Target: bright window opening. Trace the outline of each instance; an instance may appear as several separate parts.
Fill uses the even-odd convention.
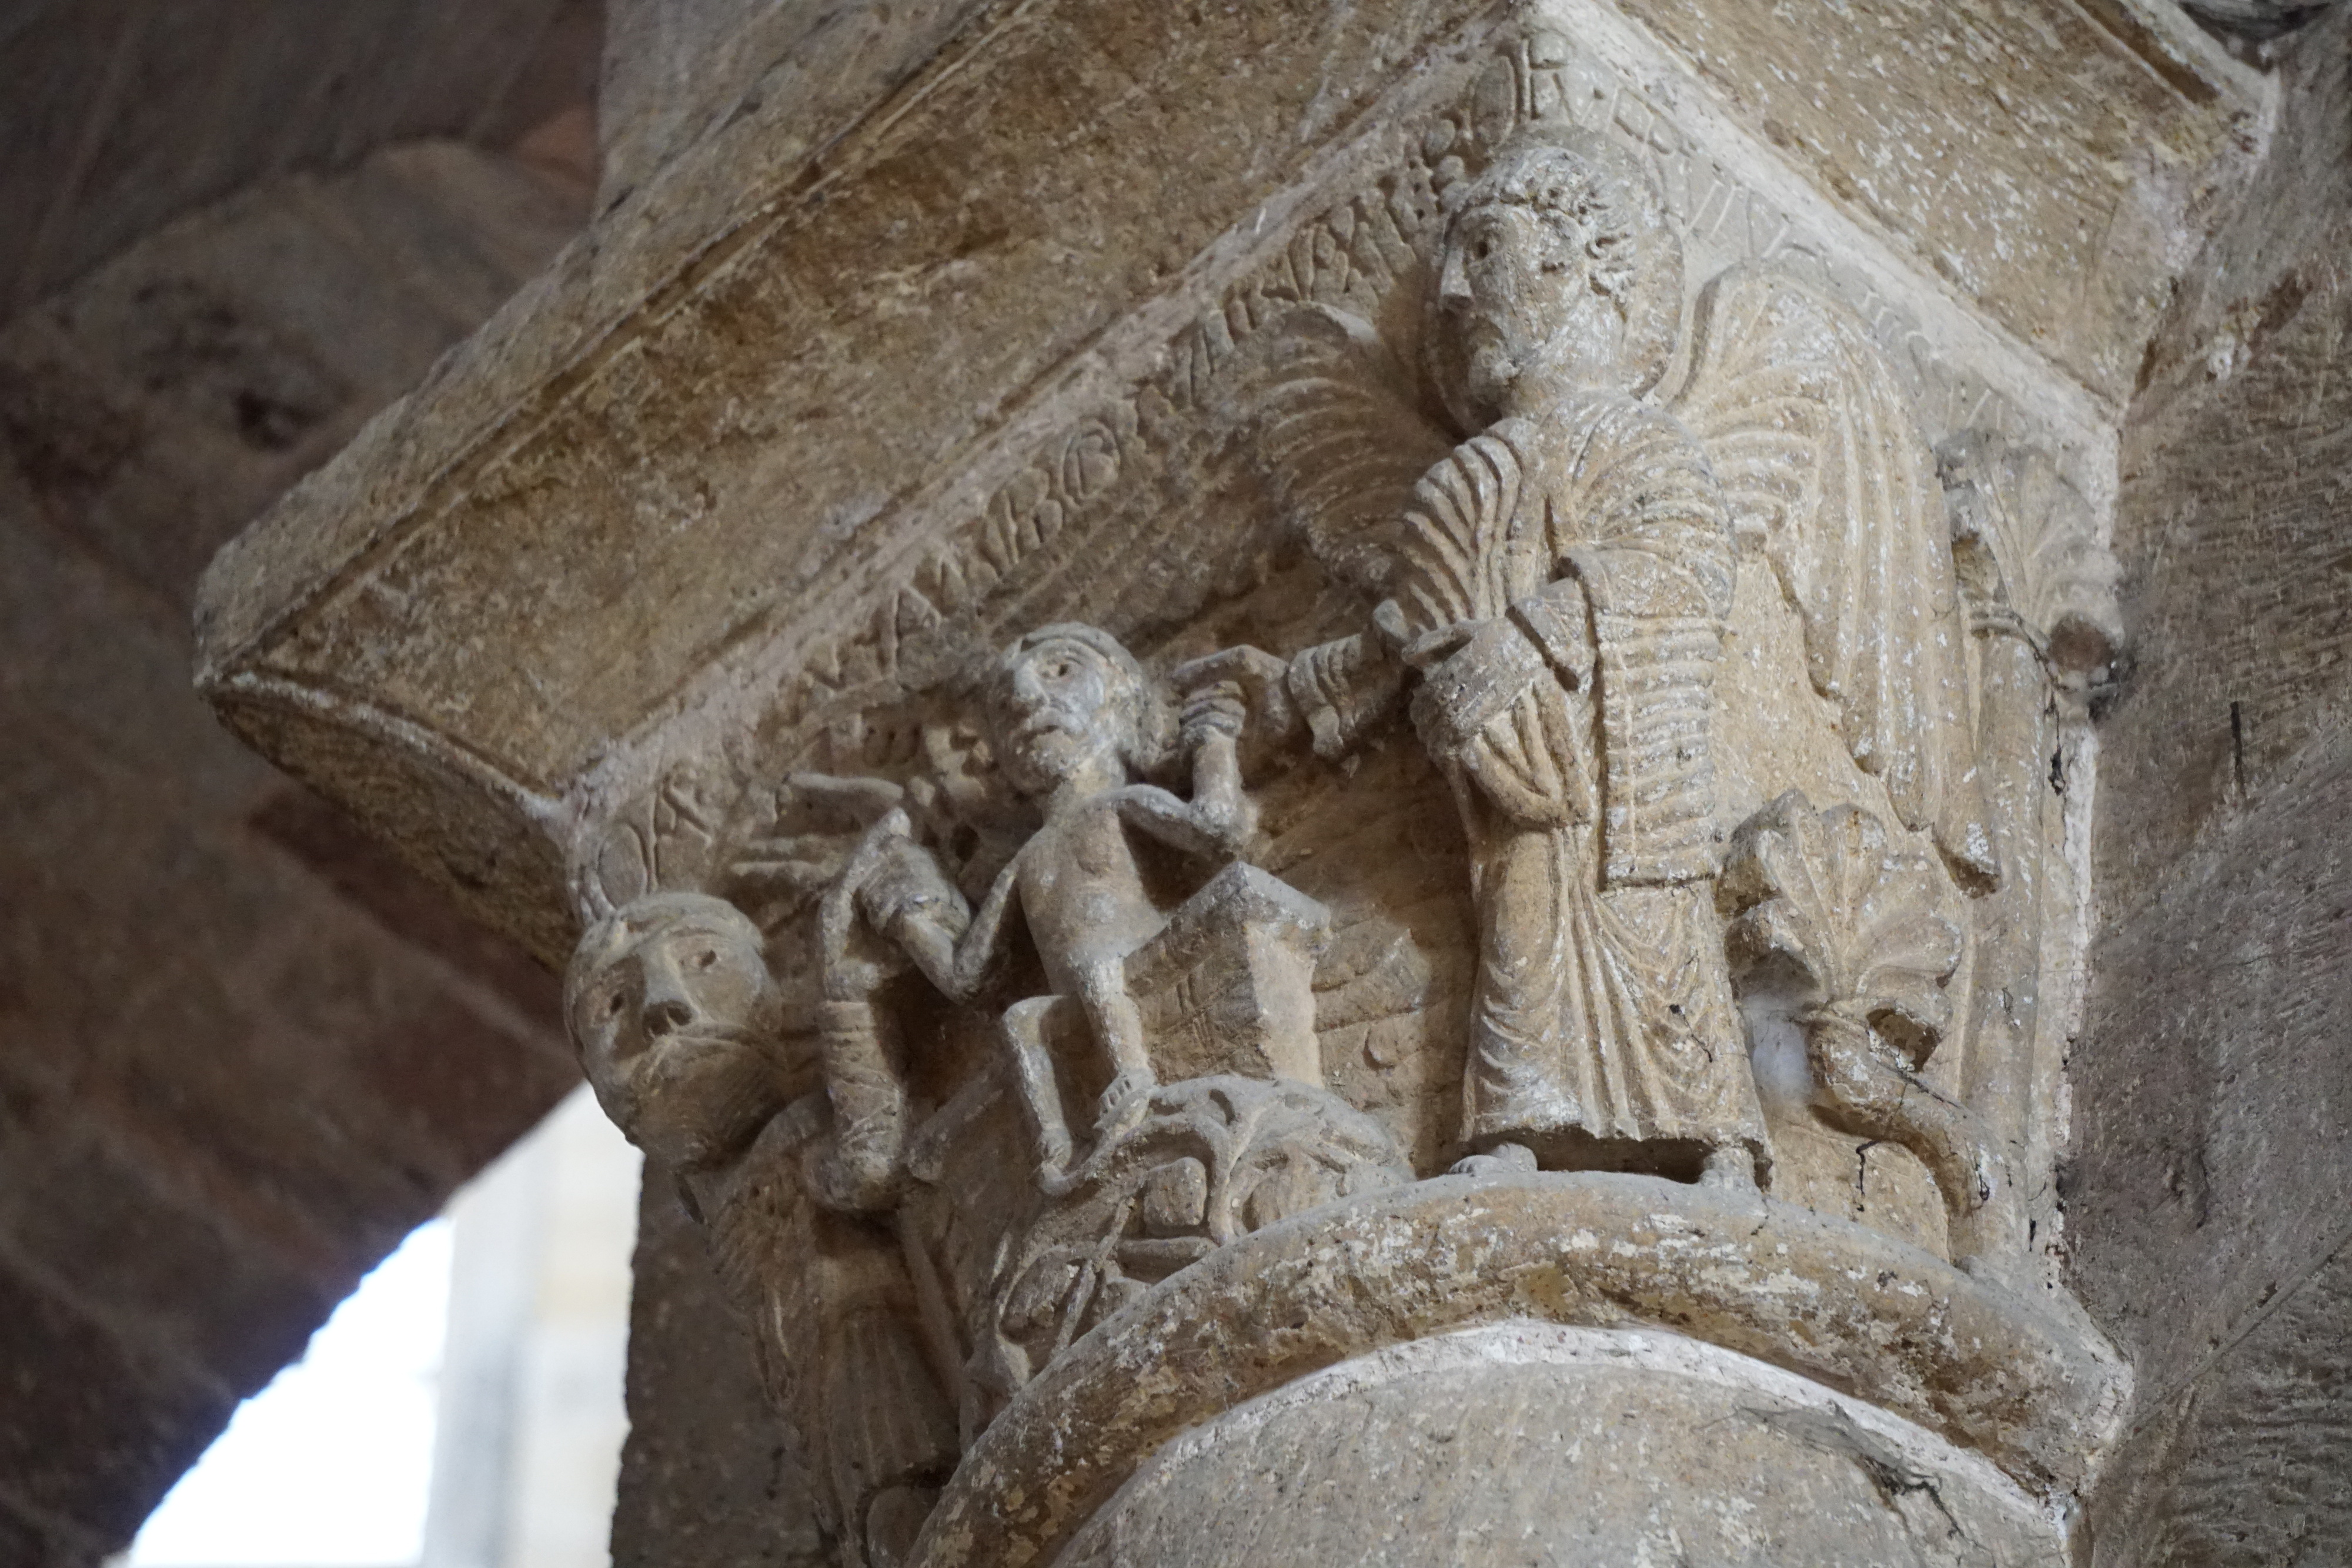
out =
[[[152,1515],[120,1568],[609,1568],[607,1544],[625,1421],[623,1389],[639,1160],[583,1089],[454,1198],[446,1218],[423,1226],[370,1275],[312,1339],[308,1354],[239,1409],[226,1432]]]
[[[447,1322],[452,1256],[451,1225],[438,1218],[417,1229],[363,1281],[315,1335],[306,1355],[239,1408],[227,1429],[152,1514],[134,1543],[128,1562],[136,1568],[394,1568],[420,1561],[431,1485],[437,1378]]]

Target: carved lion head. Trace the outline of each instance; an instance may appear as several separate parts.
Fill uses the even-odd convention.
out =
[[[606,1114],[640,1147],[677,1172],[702,1168],[735,1155],[783,1104],[786,1075],[779,1057],[782,1003],[766,962],[762,935],[748,917],[724,900],[697,893],[660,893],[635,899],[598,922],[583,937],[567,969],[566,1018],[586,1074]]]

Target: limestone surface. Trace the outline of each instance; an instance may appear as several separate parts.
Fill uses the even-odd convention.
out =
[[[1664,1333],[1570,1330],[1519,1321],[1438,1337],[1342,1363],[1230,1411],[1162,1447],[1055,1562],[1075,1568],[1132,1563],[1222,1568],[1276,1561],[1406,1566],[1442,1560],[1470,1565],[1564,1562],[1821,1564],[1824,1568],[2053,1564],[2065,1560],[2053,1520],[2005,1479],[1931,1436],[1808,1384]]]
[[[2107,540],[2118,414],[2183,249],[2259,140],[2268,88],[2214,39],[2159,5],[1843,6],[1834,27],[1700,0],[1174,9],[1044,1],[845,15],[764,65],[801,13],[751,5],[697,39],[640,10],[640,31],[714,67],[697,94],[651,86],[615,129],[633,170],[594,233],[421,394],[215,565],[204,626],[205,689],[238,732],[343,800],[566,975],[571,1029],[603,1103],[675,1186],[744,1322],[821,1535],[844,1564],[1252,1560],[1252,1553],[1476,1562],[1573,1549],[1684,1560],[2052,1563],[2126,1421],[2133,1372],[2065,1290],[2062,1196],[2096,737],[2132,654]],[[1507,1408],[1477,1465],[1422,1427]],[[765,94],[814,59],[845,63],[824,89]],[[1425,1510],[1356,1507],[1383,1487]]]

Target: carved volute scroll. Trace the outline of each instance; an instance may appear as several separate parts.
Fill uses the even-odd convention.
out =
[[[868,624],[818,651],[762,711],[597,824],[575,874],[587,935],[570,983],[572,1029],[603,1103],[677,1184],[760,1335],[770,1387],[798,1429],[845,1563],[1046,1561],[1168,1437],[1284,1379],[1383,1345],[1516,1321],[1689,1336],[1869,1405],[2021,1508],[2022,1542],[2089,1470],[2118,1418],[2122,1369],[2044,1273],[2056,1082],[2038,1000],[2059,968],[2064,813],[2047,785],[2060,709],[2118,657],[2108,568],[2086,507],[2049,455],[1947,417],[1992,402],[1916,350],[1899,358],[1816,249],[1727,246],[1703,159],[1569,39],[1541,31],[1504,47],[1460,99],[1393,131],[1378,176],[1308,217],[1116,408],[1065,430],[926,551]],[[1196,1386],[1178,1353],[1210,1301],[1254,1355]],[[1378,1263],[1410,1252],[1454,1286]]]

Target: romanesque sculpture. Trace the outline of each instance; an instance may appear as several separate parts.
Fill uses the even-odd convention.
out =
[[[802,1444],[825,1522],[844,1543],[850,1568],[897,1563],[957,1458],[955,1415],[919,1333],[916,1286],[897,1238],[843,1201],[842,1158],[869,1111],[858,1097],[887,1067],[876,1059],[842,1071],[837,1056],[792,1028],[758,928],[730,904],[703,894],[653,893],[613,912],[584,934],[566,980],[566,1012],[590,1082],[607,1113],[653,1159],[710,1231],[713,1255],[751,1328],[762,1378]]]
[[[2055,1057],[2039,1009],[2065,877],[2049,759],[2118,636],[2089,513],[2050,460],[1995,434],[1928,428],[1906,369],[1822,277],[1745,255],[1685,289],[1689,226],[1640,143],[1579,97],[1572,49],[1543,37],[1517,44],[1388,183],[1325,213],[1178,346],[1155,386],[1054,440],[863,629],[818,652],[763,727],[646,786],[582,873],[593,922],[572,972],[572,1025],[604,1104],[676,1181],[759,1335],[768,1383],[803,1436],[845,1562],[1046,1561],[1142,1467],[1176,1465],[1168,1439],[1339,1361],[1538,1320],[1600,1338],[1554,1345],[1564,1410],[1592,1364],[1651,1356],[1653,1394],[1696,1364],[1639,1335],[1705,1340],[1722,1406],[1657,1407],[1697,1454],[1724,1421],[1811,1436],[1831,1486],[1867,1501],[1887,1475],[1927,1476],[1971,1523],[1920,1561],[2024,1562],[2117,1415],[2124,1375],[2045,1274]]]
[[[1916,1154],[1934,1176],[1958,1234],[1991,1191],[1993,1156],[1969,1107],[1922,1081],[1916,1073],[1948,1030],[1952,1006],[1945,989],[1964,952],[1956,896],[1925,855],[1893,843],[1878,820],[1853,805],[1814,814],[1801,793],[1792,790],[1748,821],[1738,833],[1724,883],[1725,901],[1739,912],[1727,935],[1734,957],[1752,969],[1783,960],[1796,971],[1811,1071],[1822,1107],[1856,1134],[1895,1142]]]
[[[1413,726],[1452,786],[1472,848],[1482,944],[1464,1124],[1471,1145],[1525,1145],[1549,1165],[1664,1168],[1704,1162],[1714,1177],[1747,1181],[1769,1156],[1712,908],[1721,836],[1714,685],[1733,596],[1738,536],[1755,534],[1803,620],[1808,673],[1833,703],[1856,766],[1880,778],[1906,825],[1930,828],[1965,874],[1994,873],[1968,755],[1949,557],[1927,453],[1875,352],[1832,309],[1770,273],[1734,273],[1711,286],[1687,379],[1671,402],[1646,401],[1674,360],[1682,295],[1680,252],[1655,188],[1622,152],[1593,132],[1542,127],[1508,144],[1451,203],[1419,342],[1391,346],[1363,320],[1312,306],[1289,323],[1273,356],[1263,444],[1317,558],[1379,600],[1371,628],[1292,659],[1281,683],[1323,752],[1339,751],[1411,682]]]
[[[972,1005],[999,983],[1013,958],[1015,921],[1042,966],[1046,992],[1005,1007],[1001,1026],[1049,1188],[1062,1180],[1074,1148],[1056,1082],[1050,1033],[1072,1008],[1092,1063],[1109,1074],[1091,1120],[1097,1142],[1136,1118],[1162,1075],[1154,1055],[1173,1050],[1165,1019],[1147,1015],[1174,977],[1160,973],[1178,948],[1218,946],[1214,937],[1187,941],[1181,933],[1211,921],[1244,948],[1254,930],[1287,928],[1311,944],[1324,921],[1321,911],[1234,864],[1255,815],[1242,790],[1234,742],[1241,715],[1217,685],[1204,685],[1186,703],[1180,737],[1171,737],[1163,695],[1123,646],[1093,627],[1055,624],[1021,637],[996,662],[981,697],[990,753],[1007,792],[1036,813],[1033,829],[1002,865],[974,913],[900,810],[887,810],[829,880],[823,923],[829,974],[841,974],[851,904],[872,932],[899,949],[947,1000]],[[1302,968],[1249,1000],[1282,1012],[1264,1063],[1273,1074],[1319,1083],[1311,1045],[1312,1009],[1277,995],[1303,998],[1308,974]],[[1146,885],[1146,843],[1232,870],[1213,879],[1171,919]],[[1139,777],[1156,771],[1177,738],[1193,779],[1189,800]],[[1248,1030],[1245,1019],[1225,1018],[1224,1031]],[[833,780],[802,780],[802,789],[840,787]]]
[[[995,661],[978,699],[996,781],[1035,815],[975,910],[916,827],[906,791],[876,782],[799,776],[788,787],[857,826],[765,843],[763,871],[805,894],[809,950],[784,956],[737,905],[698,892],[652,892],[619,905],[582,937],[566,987],[571,1028],[599,1101],[705,1222],[731,1291],[754,1323],[770,1385],[831,1484],[829,1514],[856,1563],[896,1563],[952,1458],[955,1425],[984,1424],[1045,1360],[1142,1290],[1227,1240],[1324,1202],[1411,1179],[1388,1132],[1322,1086],[1309,986],[1328,913],[1237,859],[1255,818],[1236,764],[1237,700],[1218,682],[1200,682],[1171,737],[1166,693],[1113,638],[1067,623],[1020,637]],[[1012,1230],[975,1280],[940,1281],[933,1251],[949,1241],[904,1199],[912,1184],[945,1190],[950,1212],[976,1197],[943,1180],[943,1167],[1002,1153],[1001,1129],[984,1125],[1009,1081],[1032,1155],[1029,1197],[997,1204]],[[1003,1054],[943,1105],[913,1090],[908,1035],[889,998],[909,968],[955,1009],[990,1018]],[[1150,845],[1222,865],[1171,912],[1156,900]],[[1179,737],[1194,781],[1189,798],[1148,781]],[[1082,1150],[1068,1127],[1075,1090],[1102,1082]],[[1048,988],[1015,1000],[1025,956]],[[798,976],[816,995],[793,1007],[778,975]],[[992,1197],[1021,1182],[998,1161]]]
[[[1038,810],[1042,821],[1000,873],[976,915],[879,881],[859,889],[860,904],[876,927],[901,945],[944,996],[962,1003],[977,996],[1007,956],[1009,918],[1017,912],[1038,952],[1051,994],[1076,1002],[1094,1047],[1114,1074],[1100,1101],[1097,1132],[1131,1114],[1156,1081],[1127,963],[1166,923],[1148,894],[1131,833],[1140,833],[1196,857],[1232,860],[1251,826],[1231,737],[1236,724],[1205,705],[1188,714],[1182,740],[1192,763],[1193,794],[1188,801],[1134,776],[1157,765],[1167,744],[1161,705],[1150,683],[1125,648],[1092,627],[1056,624],[1022,637],[1000,660],[985,694],[992,753],[1011,789]],[[1036,1006],[1006,1016],[1048,1169],[1067,1163],[1071,1142],[1050,1089]]]

